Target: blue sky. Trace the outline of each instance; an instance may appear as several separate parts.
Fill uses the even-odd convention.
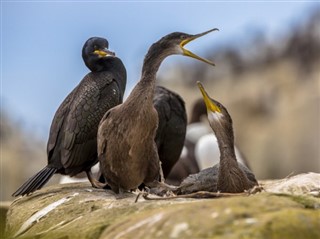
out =
[[[241,2],[233,1],[205,2],[159,1],[155,2],[143,1],[138,2],[126,1],[93,1],[89,2],[79,1],[1,1],[1,106],[28,129],[33,131],[37,135],[47,140],[49,128],[55,111],[66,96],[80,81],[88,71],[81,58],[81,50],[84,43],[89,37],[100,36],[108,39],[110,49],[116,52],[117,56],[121,58],[126,66],[128,75],[127,94],[139,78],[144,55],[151,44],[163,36],[174,31],[179,31],[194,34],[216,27],[221,31],[210,34],[187,47],[200,55],[204,55],[205,49],[212,48],[226,42],[237,44],[242,40],[249,36],[254,29],[262,29],[271,40],[281,33],[287,32],[293,24],[303,20],[306,15],[315,6],[319,6],[319,2]],[[184,61],[192,61],[192,59],[184,59],[180,56],[174,56],[166,60],[159,71],[164,72],[167,65]]]

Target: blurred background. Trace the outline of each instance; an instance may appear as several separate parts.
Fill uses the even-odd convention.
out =
[[[165,60],[158,73],[158,83],[167,87],[178,93],[184,98],[189,116],[193,102],[201,96],[195,82],[199,80],[204,84],[209,94],[227,107],[233,119],[237,145],[246,157],[258,179],[282,178],[292,173],[312,172],[320,172],[320,24],[320,2],[244,2],[205,2],[201,3],[189,2],[77,2],[22,2],[1,2],[1,128],[0,132],[1,154],[1,200],[11,200],[11,195],[24,181],[46,165],[46,143],[52,118],[56,110],[65,97],[80,81],[88,71],[81,58],[81,50],[84,43],[89,37],[100,36],[109,39],[109,46],[123,61],[127,69],[128,76],[126,96],[139,79],[143,58],[151,44],[170,32],[179,31],[195,34],[216,27],[221,30],[211,34],[188,45],[188,49],[215,62],[216,68],[191,59],[179,56],[173,56]],[[49,184],[56,183],[60,176],[56,176]]]

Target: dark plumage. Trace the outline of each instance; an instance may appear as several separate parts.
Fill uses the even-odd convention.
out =
[[[192,112],[189,124],[196,123],[200,122],[202,117],[206,115],[207,111],[206,110],[206,106],[202,98],[200,98],[196,100],[193,105]]]
[[[93,186],[100,186],[98,182],[91,176],[91,167],[98,161],[97,156],[97,141],[96,136],[100,120],[106,111],[122,102],[124,92],[126,84],[126,71],[122,61],[111,52],[107,50],[108,46],[108,41],[102,38],[94,37],[87,40],[83,47],[82,54],[83,59],[86,65],[91,71],[83,79],[79,84],[66,98],[62,103],[56,112],[51,125],[47,146],[48,164],[42,170],[32,177],[15,192],[13,196],[28,194],[42,187],[51,177],[55,173],[73,176],[85,170],[89,179]]]
[[[194,174],[199,172],[200,170],[197,162],[194,157],[194,154],[195,144],[190,141],[187,139],[185,139],[184,144],[185,149],[183,149],[183,152],[176,163],[172,168],[169,174],[166,178],[166,183],[177,186],[181,184],[181,182],[191,174]]]
[[[173,185],[179,185],[185,178],[191,174],[198,173],[200,171],[199,166],[195,157],[195,142],[193,142],[193,139],[189,139],[187,134],[184,141],[184,153],[180,157],[176,163],[171,170],[169,174],[166,178],[166,183]],[[200,122],[202,115],[206,113],[206,108],[202,98],[196,101],[193,105],[189,124],[196,123]]]
[[[155,90],[155,95],[153,99],[153,104],[158,114],[158,118],[159,122],[155,139],[157,146],[159,158],[161,162],[164,178],[166,178],[170,172],[172,168],[178,160],[180,156],[184,143],[186,131],[187,121],[187,117],[186,113],[185,104],[182,98],[177,94],[165,88],[166,87],[157,86]]]
[[[180,54],[192,57],[206,62],[212,64],[214,64],[195,55],[183,47],[189,42],[214,30],[196,35],[191,35],[183,33],[174,33],[167,35],[151,46],[144,60],[141,79],[134,88],[124,103],[113,108],[106,113],[100,123],[98,133],[98,154],[102,173],[114,192],[119,192],[123,190],[128,190],[135,189],[143,183],[148,186],[159,180],[160,174],[160,169],[159,158],[155,141],[156,132],[158,125],[158,115],[153,103],[156,75],[162,61],[168,56],[174,54]]]
[[[220,162],[212,167],[201,171],[197,174],[191,175],[182,182],[176,193],[181,194],[191,193],[195,191],[211,191],[216,192],[216,191],[232,193],[239,193],[258,185],[258,183],[253,173],[245,166],[237,162],[234,146],[234,137],[232,124],[232,120],[226,108],[221,104],[208,96],[200,82],[197,83],[202,93],[204,101],[206,105],[209,123],[217,138],[220,152]]]

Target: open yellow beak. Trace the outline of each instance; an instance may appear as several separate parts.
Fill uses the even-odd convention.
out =
[[[113,56],[115,56],[115,53],[110,51],[106,49],[100,49],[98,50],[94,50],[96,51],[92,52],[100,57]]]
[[[199,34],[193,35],[190,37],[184,40],[180,43],[180,46],[183,52],[183,55],[191,57],[204,62],[213,66],[215,66],[216,65],[212,62],[206,59],[200,57],[188,50],[184,48],[185,45],[190,42],[207,34],[213,31],[217,31],[220,29],[215,28],[210,30]]]
[[[207,108],[207,110],[209,110],[213,112],[217,112],[221,113],[221,109],[211,100],[200,81],[197,81],[197,84],[201,92],[205,103]]]

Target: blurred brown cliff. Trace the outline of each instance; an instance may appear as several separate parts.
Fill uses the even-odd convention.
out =
[[[0,200],[3,201],[12,199],[11,194],[26,180],[46,165],[46,143],[43,141],[38,139],[30,133],[24,131],[19,123],[13,120],[11,116],[7,112],[2,109],[1,114],[0,140],[1,174],[1,179],[0,183],[1,187],[1,193]],[[57,178],[53,178],[48,184],[49,185],[57,182]]]

